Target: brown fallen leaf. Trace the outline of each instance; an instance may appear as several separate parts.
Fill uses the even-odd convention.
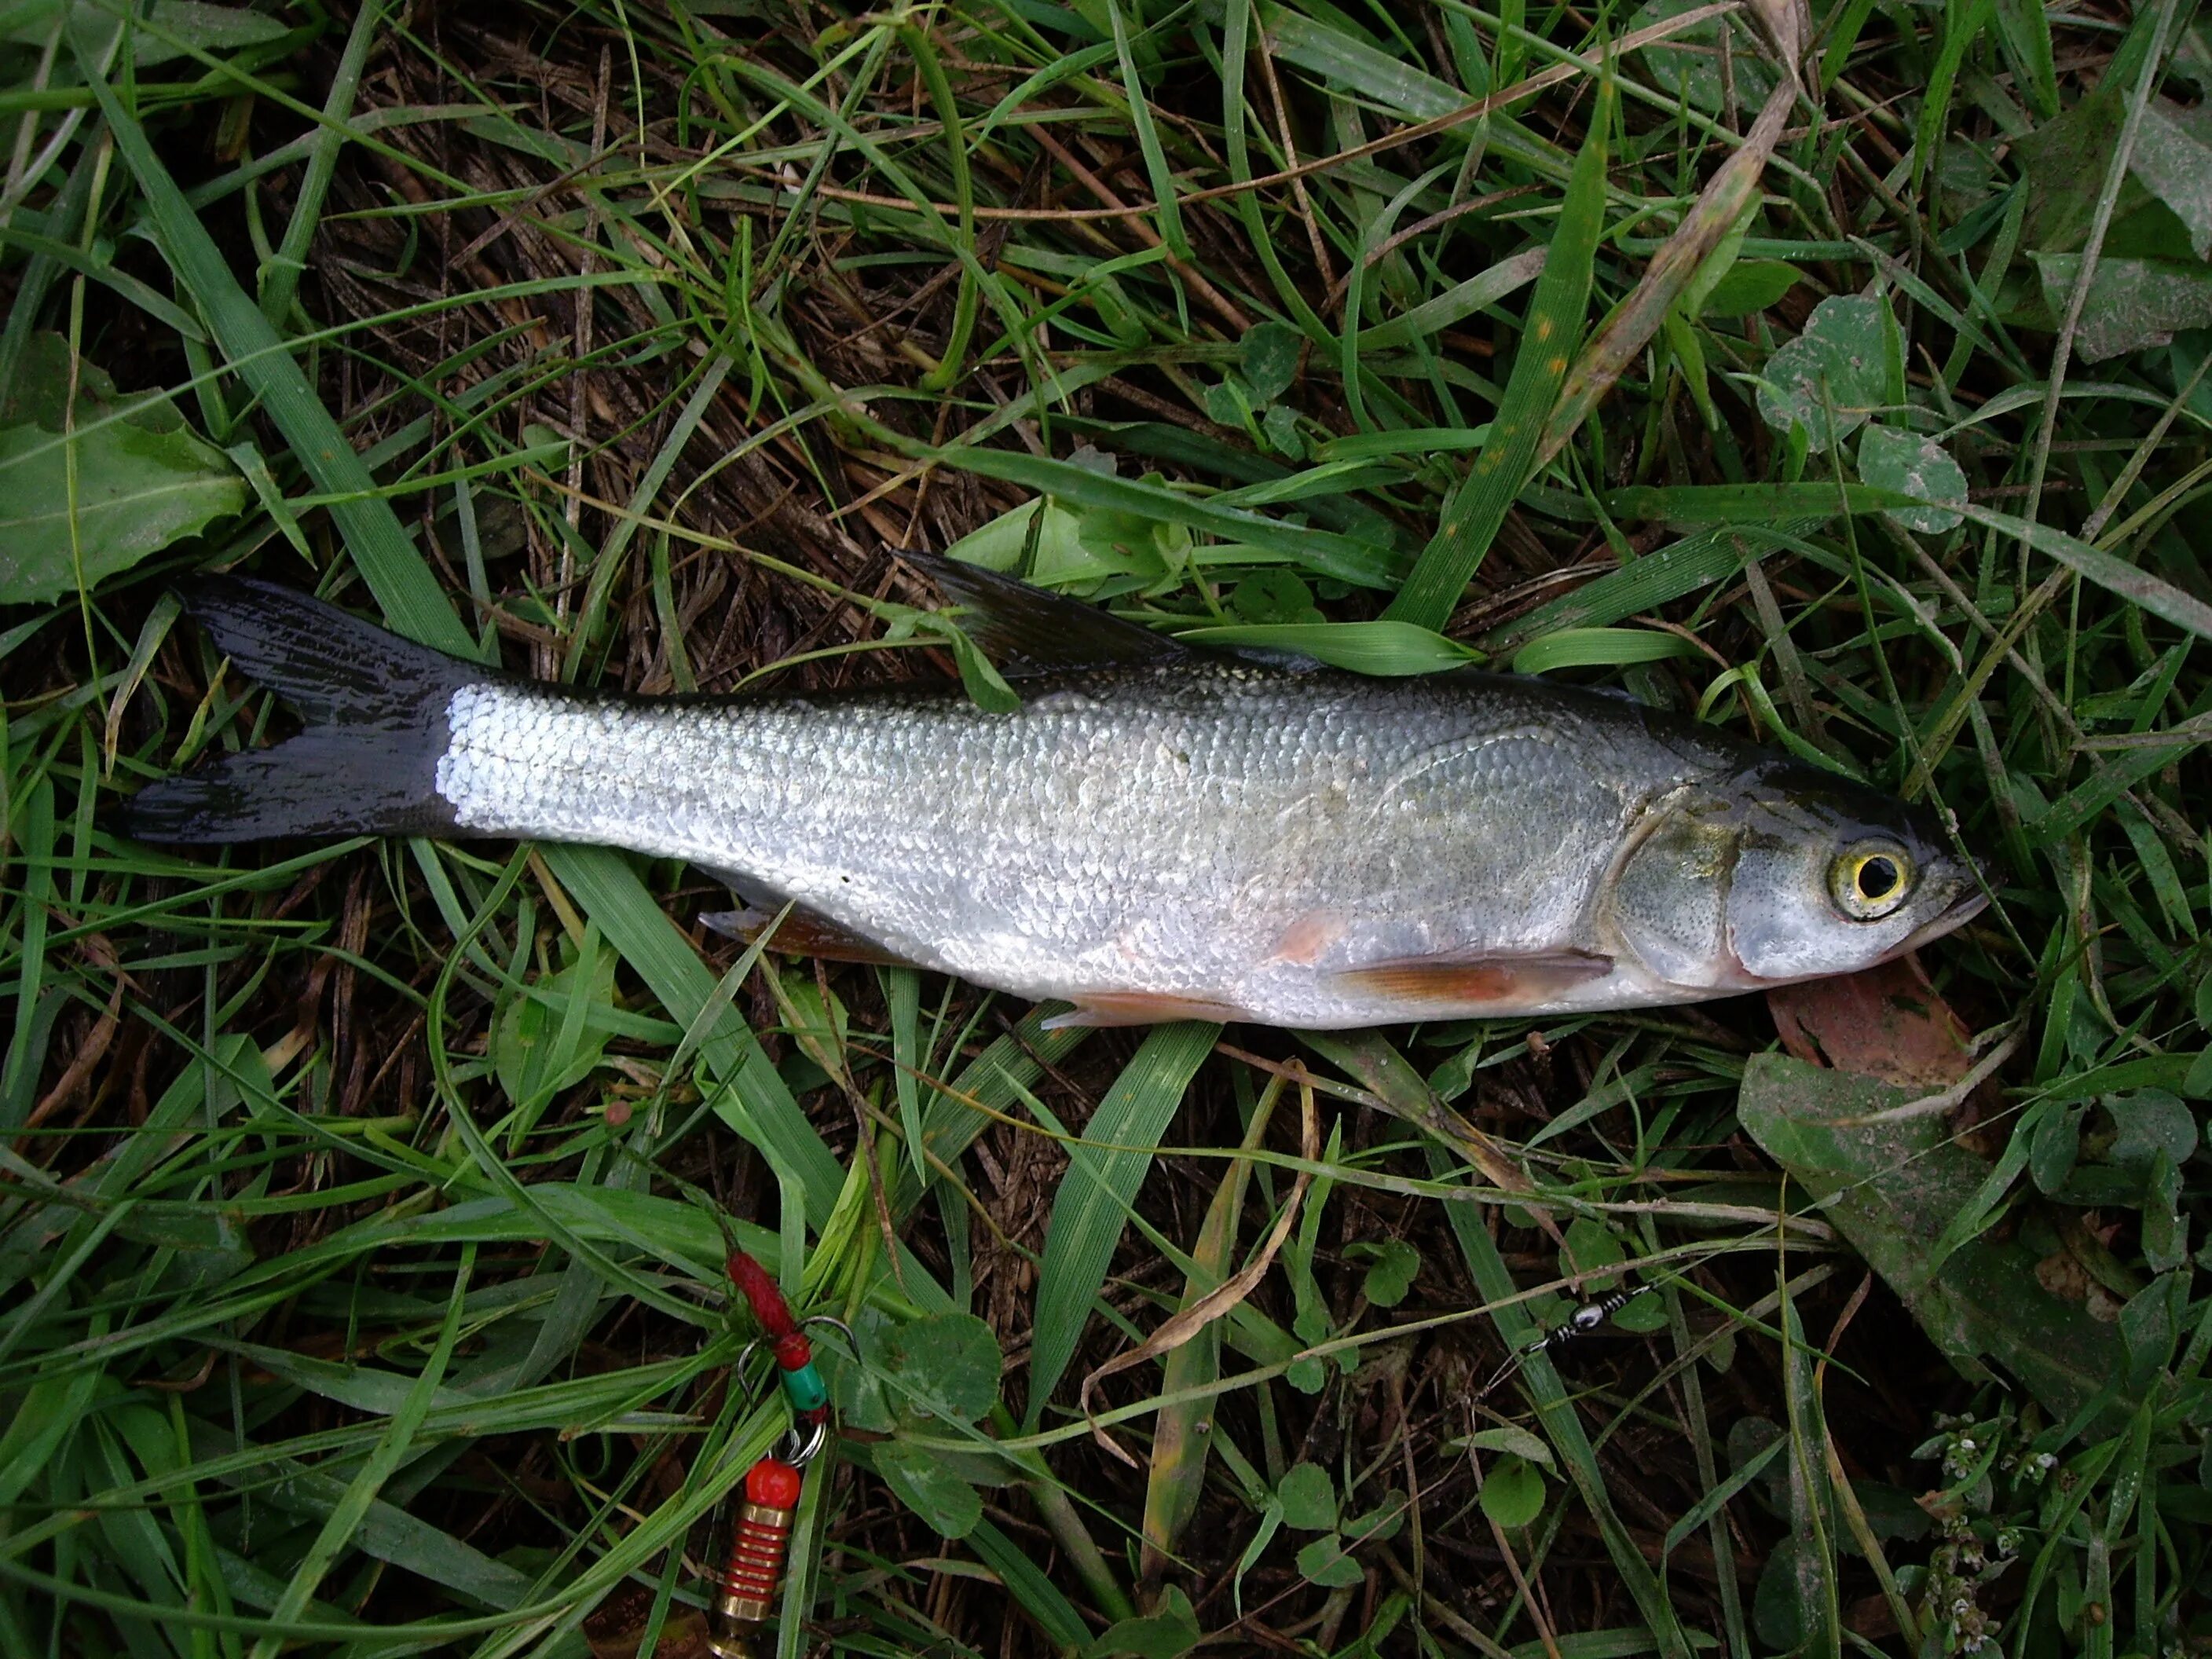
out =
[[[1973,1065],[1966,1025],[1936,992],[1915,956],[1908,956],[1856,974],[1777,988],[1766,994],[1782,1047],[1795,1058],[1907,1087],[1941,1089],[1963,1079]]]
[[[584,1620],[583,1632],[593,1659],[636,1659],[654,1598],[651,1590],[635,1584],[619,1586]],[[655,1659],[711,1659],[705,1617],[696,1609],[679,1607],[670,1608],[655,1649]]]

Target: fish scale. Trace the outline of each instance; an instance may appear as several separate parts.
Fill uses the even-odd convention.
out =
[[[976,637],[1012,647],[1020,707],[987,711],[952,688],[893,687],[823,697],[633,698],[532,684],[437,655],[270,585],[226,580],[189,601],[240,670],[288,694],[309,720],[300,737],[152,787],[131,803],[129,825],[149,838],[213,843],[266,836],[369,832],[497,836],[599,843],[686,860],[721,875],[757,907],[799,906],[780,937],[822,950],[915,963],[1028,996],[1069,1000],[1075,1021],[1235,1017],[1313,1027],[1675,1003],[1870,964],[1955,927],[1981,905],[1971,872],[1912,809],[1701,726],[1589,690],[1474,672],[1389,681],[1196,653],[1055,597],[939,569],[939,581],[982,606]],[[1060,639],[1110,659],[1039,672],[1019,663]]]

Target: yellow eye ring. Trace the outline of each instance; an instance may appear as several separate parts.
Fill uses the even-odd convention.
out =
[[[1857,921],[1875,921],[1889,915],[1903,904],[1912,890],[1917,872],[1910,854],[1893,842],[1859,843],[1838,854],[1830,866],[1829,884],[1833,903],[1846,916]]]

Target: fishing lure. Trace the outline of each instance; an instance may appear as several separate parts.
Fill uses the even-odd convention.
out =
[[[730,1279],[750,1308],[763,1334],[738,1357],[738,1370],[760,1340],[767,1342],[775,1360],[781,1389],[792,1413],[792,1426],[770,1454],[759,1459],[746,1474],[742,1497],[730,1525],[729,1544],[709,1615],[708,1648],[716,1659],[757,1659],[773,1650],[775,1627],[806,1467],[827,1445],[830,1416],[828,1389],[816,1364],[806,1327],[825,1323],[852,1337],[843,1322],[826,1315],[796,1319],[772,1276],[747,1253],[733,1248],[726,1264]]]

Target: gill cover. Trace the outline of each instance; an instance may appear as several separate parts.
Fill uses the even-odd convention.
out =
[[[1682,988],[1747,988],[1852,971],[1881,962],[1966,920],[1979,906],[1971,870],[1945,849],[1928,815],[1890,799],[1796,763],[1767,763],[1722,781],[1681,787],[1650,804],[1614,873],[1607,904],[1612,933],[1654,976]]]

